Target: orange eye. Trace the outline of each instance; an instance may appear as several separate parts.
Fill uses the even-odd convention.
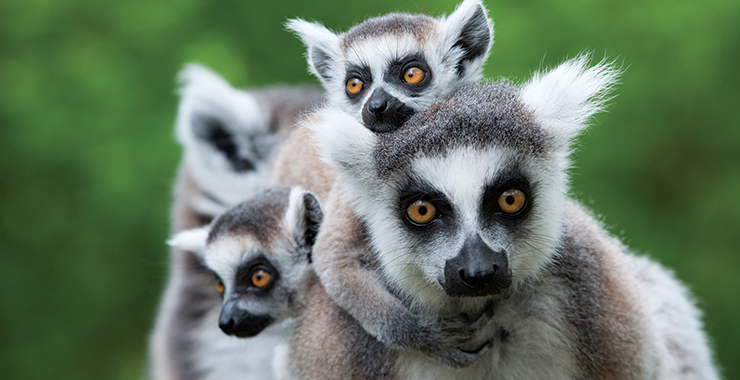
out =
[[[510,189],[505,191],[500,195],[498,199],[498,203],[502,211],[509,214],[513,214],[519,212],[524,206],[526,201],[526,197],[524,193],[517,189]]]
[[[252,284],[256,287],[262,289],[269,285],[272,279],[271,274],[264,270],[260,269],[252,273],[251,280]]]
[[[216,278],[216,287],[218,291],[220,294],[224,294],[225,290],[225,287],[222,281],[218,278]]]
[[[436,208],[431,202],[423,200],[419,200],[412,203],[407,209],[407,214],[410,220],[415,223],[423,225],[431,222],[436,214]]]
[[[425,76],[424,71],[417,67],[413,67],[406,70],[404,74],[404,81],[410,84],[417,84],[423,81]]]
[[[346,84],[346,89],[349,94],[354,95],[358,94],[363,88],[364,84],[364,82],[360,79],[355,77],[348,80]]]

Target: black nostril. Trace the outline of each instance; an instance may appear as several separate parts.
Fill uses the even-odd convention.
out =
[[[386,112],[388,108],[388,104],[387,100],[383,100],[381,101],[376,101],[378,102],[371,101],[368,105],[368,112],[372,114],[377,117],[379,117]]]
[[[471,276],[464,269],[460,270],[459,274],[460,278],[464,284],[470,288],[475,289],[482,289],[486,287],[492,283],[496,279],[498,271],[498,266],[494,265],[492,271],[484,272],[478,272]]]
[[[219,325],[219,326],[224,333],[229,334],[231,333],[235,324],[234,320],[230,318],[227,322],[221,321]]]

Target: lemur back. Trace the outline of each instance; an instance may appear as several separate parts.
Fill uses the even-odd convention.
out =
[[[246,91],[234,89],[223,79],[201,66],[189,65],[181,74],[181,99],[176,126],[177,139],[184,147],[183,157],[174,186],[174,196],[171,214],[172,233],[207,225],[217,215],[269,186],[268,177],[280,147],[300,118],[321,103],[323,96],[316,88],[296,86],[276,86],[263,89]],[[256,360],[269,361],[272,356],[271,349],[259,350],[264,357],[245,358],[242,351],[247,343],[226,335],[217,327],[221,300],[214,286],[214,275],[194,253],[173,248],[170,254],[169,275],[150,341],[150,378],[159,380],[174,379],[208,379],[221,363],[208,360],[221,354],[227,371],[239,372]],[[264,347],[276,346],[285,340],[282,333],[266,334],[261,337]],[[273,377],[270,369],[265,378]]]
[[[605,62],[588,68],[588,57],[578,57],[517,87],[507,82],[471,86],[413,116],[401,129],[388,133],[376,134],[336,107],[323,109],[307,125],[320,158],[312,158],[317,172],[333,172],[334,181],[320,200],[326,217],[314,248],[314,267],[320,279],[307,293],[306,309],[295,325],[291,356],[294,376],[303,379],[577,379],[718,379],[698,311],[686,289],[669,272],[647,258],[633,255],[581,206],[567,197],[570,143],[586,126],[591,116],[603,108],[619,71]],[[439,342],[425,340],[426,329],[415,325],[423,315],[439,315],[442,322],[459,315],[478,316],[484,321],[465,342],[454,341],[455,329],[438,332]],[[283,152],[276,169],[286,181],[309,173],[290,173],[288,152]],[[457,344],[444,352],[454,360],[429,355],[436,345]],[[358,339],[368,345],[351,345]]]

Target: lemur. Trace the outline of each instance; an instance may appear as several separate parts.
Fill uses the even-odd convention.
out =
[[[213,370],[221,378],[267,378],[271,370],[277,378],[285,378],[287,344],[287,333],[290,323],[277,329],[268,327],[297,316],[303,305],[303,292],[308,286],[308,281],[315,276],[310,264],[312,247],[323,216],[316,198],[301,188],[277,187],[270,188],[234,207],[215,219],[211,225],[178,233],[168,243],[182,250],[198,254],[206,266],[216,274],[215,285],[223,300],[219,318],[219,327],[225,334],[245,338],[253,337],[268,329],[257,339],[246,339],[240,350],[242,361],[252,364],[234,370],[233,364],[222,360],[219,352],[210,353],[212,362],[222,362],[224,367]],[[280,341],[282,335],[282,344],[269,351],[274,340]]]
[[[492,24],[480,0],[466,0],[448,17],[433,18],[423,15],[393,14],[368,20],[337,36],[317,24],[294,19],[289,25],[307,43],[309,62],[327,90],[328,102],[356,109],[355,118],[379,132],[395,129],[411,114],[466,83],[478,80],[493,40]],[[176,128],[178,139],[185,149],[175,189],[175,200],[172,213],[173,232],[205,225],[216,215],[254,194],[268,184],[265,174],[270,170],[274,153],[299,113],[309,110],[320,101],[320,94],[310,89],[281,88],[264,92],[234,90],[223,79],[199,66],[190,66],[180,75],[184,83]],[[210,326],[217,325],[214,314],[219,304],[218,292],[213,291],[213,276],[194,253],[175,249],[172,253],[170,275],[150,343],[151,377],[158,379],[182,378],[195,379],[210,378],[215,364],[203,361],[214,347],[230,347],[235,342]],[[360,107],[365,106],[378,119],[363,117]],[[223,355],[239,356],[237,349]]]
[[[478,82],[482,75],[482,70],[493,42],[493,25],[481,0],[465,0],[447,17],[434,18],[418,14],[393,13],[380,17],[369,19],[341,34],[335,34],[320,24],[298,19],[289,20],[287,27],[299,35],[307,48],[307,58],[310,70],[322,82],[329,103],[346,111],[372,131],[380,133],[393,131],[416,112],[425,109],[436,100],[449,95],[466,83]]]
[[[190,64],[180,74],[180,102],[175,127],[177,139],[183,147],[183,156],[174,187],[174,200],[171,212],[171,233],[207,225],[214,217],[269,186],[269,176],[279,149],[299,118],[312,110],[323,101],[321,90],[306,86],[276,86],[248,91],[235,89],[219,76],[202,66]],[[246,358],[239,350],[248,344],[237,338],[225,335],[218,327],[221,298],[214,286],[215,276],[195,253],[173,248],[170,255],[169,276],[150,339],[149,356],[149,377],[156,380],[181,379],[217,379],[222,372],[231,373],[241,370],[258,358]],[[262,340],[265,347],[276,346],[285,339],[266,335]],[[260,351],[268,361],[272,354],[270,347]],[[216,354],[221,355],[220,361],[214,361]],[[269,373],[262,377],[268,379],[273,375]]]
[[[518,86],[505,81],[468,87],[414,115],[404,126],[390,133],[374,133],[345,112],[331,107],[318,112],[288,143],[275,169],[284,182],[301,182],[313,172],[335,180],[317,185],[325,217],[314,248],[313,266],[320,279],[305,293],[305,308],[294,326],[290,357],[293,376],[306,379],[718,379],[699,314],[686,288],[667,270],[646,257],[634,255],[605,229],[587,210],[567,196],[571,144],[594,114],[602,110],[620,71],[605,61],[588,68],[590,57],[579,56]],[[428,339],[430,314],[442,319],[463,315],[484,320],[466,343],[443,336],[438,343]],[[449,349],[449,364],[429,357],[427,350],[436,345],[457,344],[458,355]],[[319,155],[293,172],[291,162],[308,162],[306,154]],[[297,150],[309,136],[317,147]]]

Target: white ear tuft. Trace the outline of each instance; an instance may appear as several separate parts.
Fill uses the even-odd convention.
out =
[[[204,255],[207,241],[210,230],[210,226],[207,226],[199,228],[182,231],[176,234],[170,239],[166,243],[175,248],[195,253],[202,257]]]
[[[588,122],[591,117],[605,108],[605,104],[610,100],[609,94],[617,82],[621,71],[614,63],[603,60],[594,66],[588,67],[591,60],[590,54],[583,54],[577,57],[567,61],[552,70],[542,73],[535,73],[530,81],[523,85],[520,92],[522,102],[528,107],[542,127],[552,133],[561,145],[566,145],[588,126]]]
[[[378,137],[371,131],[349,114],[333,107],[327,107],[317,111],[317,117],[307,125],[314,133],[315,144],[323,161],[336,168],[339,172],[350,176],[354,178],[367,176],[363,172],[369,170],[372,165],[372,152]]]
[[[479,80],[482,75],[482,68],[489,54],[494,39],[493,22],[487,15],[487,11],[481,0],[464,0],[453,13],[443,20],[442,25],[445,38],[445,45],[449,50],[446,59],[456,66],[458,75],[466,80],[471,82]]]
[[[334,65],[340,59],[339,37],[321,24],[309,22],[301,19],[291,19],[286,24],[286,28],[294,32],[301,38],[307,49],[307,58],[309,65],[310,71],[320,79],[325,84],[331,80],[335,70]]]
[[[206,88],[214,92],[226,89],[231,90],[233,89],[229,83],[223,78],[203,65],[195,63],[188,63],[178,74],[177,78],[180,85],[179,91],[180,95],[184,97],[194,92],[205,92],[201,89]]]

